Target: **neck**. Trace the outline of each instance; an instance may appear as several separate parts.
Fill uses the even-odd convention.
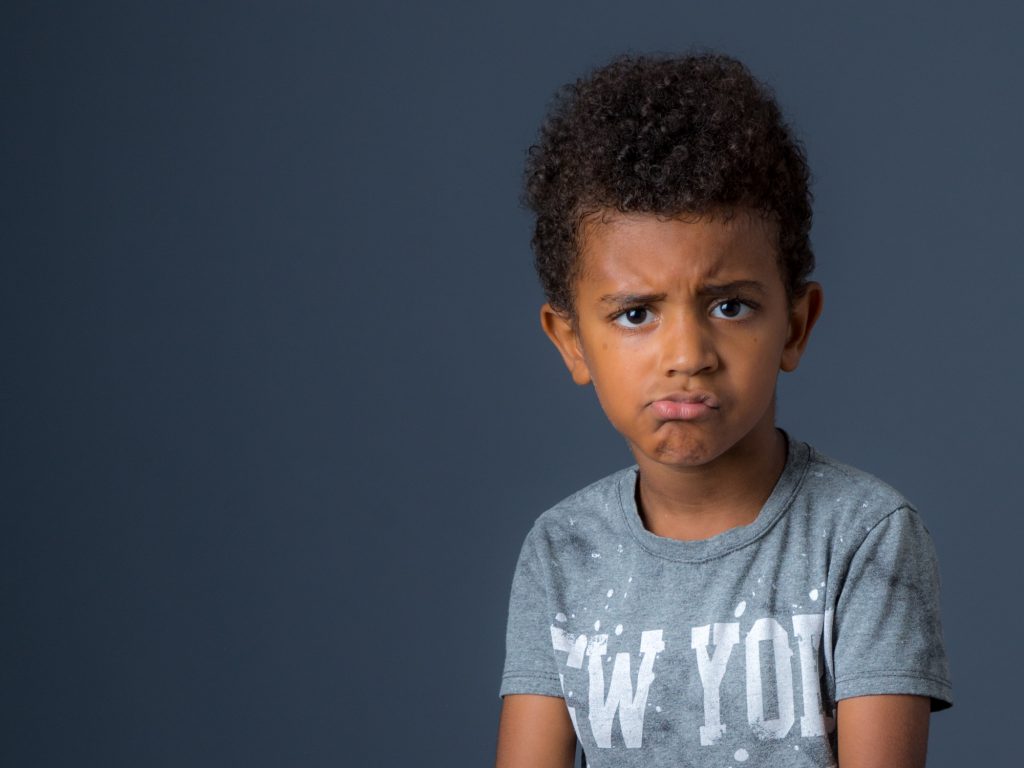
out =
[[[708,538],[733,528],[749,524],[754,521],[778,480],[784,468],[786,459],[786,439],[770,422],[763,435],[753,435],[710,463],[697,467],[671,467],[647,461],[641,462],[637,494],[638,509],[646,528],[656,535],[681,540],[698,540]]]

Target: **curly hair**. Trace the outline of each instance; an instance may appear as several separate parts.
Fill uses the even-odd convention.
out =
[[[809,239],[812,214],[809,171],[803,149],[788,127],[770,90],[754,78],[744,64],[727,56],[709,53],[681,57],[621,56],[560,91],[540,131],[539,142],[530,148],[526,164],[524,203],[537,214],[532,242],[536,267],[549,303],[557,310],[574,316],[573,284],[578,275],[582,224],[587,217],[602,211],[641,212],[670,217],[688,214],[705,215],[750,208],[778,223],[778,262],[789,299],[802,294],[815,263]]]

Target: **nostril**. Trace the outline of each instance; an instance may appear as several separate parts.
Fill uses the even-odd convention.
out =
[[[670,357],[666,362],[665,369],[667,376],[684,375],[691,376],[701,372],[712,370],[718,365],[717,356],[710,345],[698,342],[684,348],[678,346],[670,353]]]

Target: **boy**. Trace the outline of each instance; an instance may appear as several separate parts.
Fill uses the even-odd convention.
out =
[[[533,246],[547,298],[540,321],[578,385],[593,385],[604,413],[628,442],[637,463],[572,495],[540,517],[525,540],[511,591],[497,764],[501,768],[570,767],[578,739],[589,766],[824,766],[898,768],[924,765],[929,712],[952,704],[939,620],[937,573],[932,543],[914,508],[893,489],[855,469],[833,462],[774,426],[777,371],[795,371],[822,306],[822,287],[808,280],[814,261],[808,237],[811,220],[807,162],[768,92],[735,60],[713,54],[678,58],[620,58],[563,91],[528,158],[526,198],[537,216]]]

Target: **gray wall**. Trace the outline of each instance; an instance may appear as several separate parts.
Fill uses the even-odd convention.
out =
[[[617,52],[716,47],[740,57],[773,86],[806,145],[816,177],[815,243],[828,305],[800,371],[782,382],[780,423],[830,455],[881,475],[920,506],[941,555],[945,627],[958,703],[933,719],[932,767],[1013,763],[1019,683],[1020,504],[1022,215],[1021,13],[1004,4],[819,3],[519,2],[498,6],[479,2],[277,3],[6,3],[0,30],[3,92],[0,249],[2,590],[0,760],[4,765],[191,766],[485,765],[492,759],[507,593],[519,544],[535,515],[571,491],[630,460],[588,391],[574,388],[535,323],[540,294],[530,269],[529,220],[517,203],[521,163],[554,88]]]

